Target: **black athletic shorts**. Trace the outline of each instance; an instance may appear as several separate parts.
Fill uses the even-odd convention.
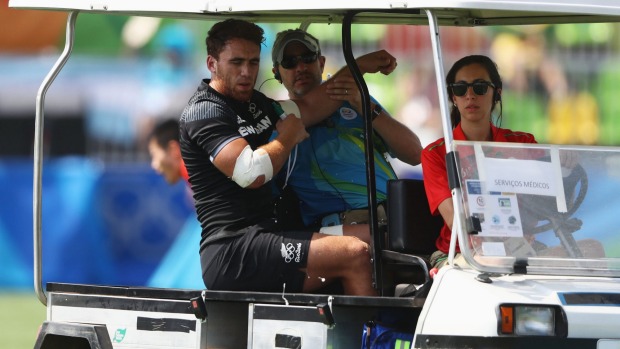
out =
[[[203,274],[203,280],[207,289],[220,290],[272,292],[282,292],[284,283],[286,292],[302,292],[306,273],[298,269],[306,267],[308,253],[313,231],[297,231],[275,232],[267,226],[255,225],[243,229],[243,234],[236,237],[219,240],[209,244],[201,251],[200,255]]]

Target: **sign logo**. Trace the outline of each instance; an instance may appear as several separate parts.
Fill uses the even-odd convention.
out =
[[[126,328],[118,328],[120,329],[116,329],[113,340],[114,343],[120,343],[124,340],[126,333]]]

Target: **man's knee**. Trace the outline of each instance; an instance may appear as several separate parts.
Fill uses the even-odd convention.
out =
[[[369,244],[356,238],[354,243],[350,244],[351,248],[352,247],[356,254],[367,255],[369,255]]]
[[[360,261],[368,262],[370,259],[369,245],[365,242],[354,236],[328,236],[320,234],[316,234],[318,238],[312,240],[310,247],[310,254],[325,261],[330,261],[334,266],[346,269],[353,267],[352,265],[359,266]]]
[[[370,253],[368,244],[358,239],[353,239],[355,240],[347,245],[347,250],[350,257],[350,266],[354,268],[365,266],[370,264]]]

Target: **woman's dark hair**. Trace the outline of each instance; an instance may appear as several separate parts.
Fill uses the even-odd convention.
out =
[[[210,29],[205,40],[207,48],[207,54],[219,60],[219,54],[225,46],[227,41],[238,38],[247,40],[254,43],[259,46],[265,41],[264,34],[264,30],[256,24],[244,20],[234,19],[228,19],[217,23]]]
[[[482,55],[471,55],[462,58],[455,62],[446,76],[446,82],[449,101],[453,101],[454,95],[452,89],[450,88],[450,84],[455,83],[456,73],[464,67],[474,64],[478,64],[484,67],[488,74],[495,88],[493,88],[493,104],[491,112],[495,109],[496,104],[499,103],[499,112],[496,124],[501,126],[502,112],[502,102],[500,93],[498,91],[502,89],[502,81],[497,66],[489,57]],[[457,106],[453,104],[451,110],[451,117],[452,129],[461,121],[461,116]]]

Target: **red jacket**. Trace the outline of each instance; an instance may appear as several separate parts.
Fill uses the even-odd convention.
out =
[[[438,206],[445,200],[451,198],[451,191],[449,187],[445,160],[446,152],[444,138],[441,138],[430,144],[423,150],[421,159],[426,193],[429,201],[430,210],[433,215],[439,215]],[[498,128],[491,124],[491,130],[494,142],[531,143],[537,143],[533,135],[525,132],[518,132],[507,129]],[[448,253],[451,235],[451,231],[445,223],[436,242],[436,247],[445,253]],[[459,123],[453,130],[453,134],[454,140],[467,140]],[[466,167],[466,164],[461,164],[461,167]]]

